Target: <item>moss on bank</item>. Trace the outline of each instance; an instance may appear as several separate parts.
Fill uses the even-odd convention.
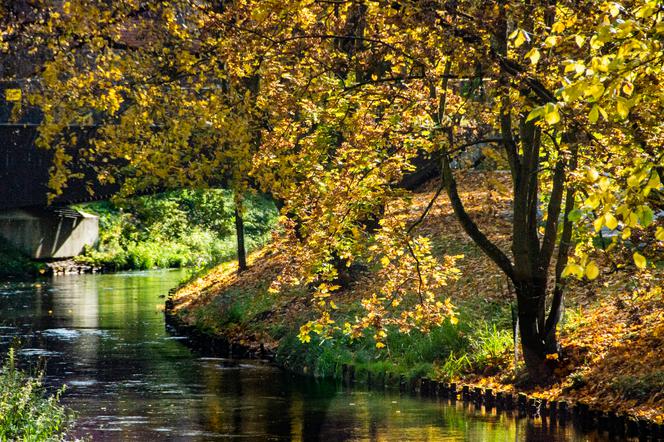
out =
[[[210,333],[224,336],[234,342],[257,348],[262,345],[275,353],[277,362],[290,370],[321,376],[340,376],[342,364],[354,364],[358,378],[370,371],[375,377],[387,372],[414,378],[419,376],[478,384],[502,390],[521,390],[546,399],[582,400],[596,408],[624,411],[661,422],[664,418],[664,399],[660,389],[664,362],[660,355],[664,346],[664,301],[661,290],[663,275],[662,268],[639,274],[638,284],[634,283],[635,268],[626,268],[593,281],[573,283],[567,296],[567,309],[560,328],[563,359],[559,362],[556,377],[549,386],[535,387],[523,384],[524,372],[520,358],[515,365],[512,329],[512,298],[504,278],[492,262],[483,256],[456,224],[448,205],[440,201],[420,228],[434,239],[438,253],[465,254],[460,264],[465,275],[448,289],[458,311],[459,325],[447,323],[429,333],[389,334],[385,349],[377,350],[370,334],[353,342],[342,336],[332,340],[314,339],[306,345],[297,339],[298,327],[317,314],[303,288],[288,289],[276,295],[268,292],[269,285],[283,267],[286,257],[266,249],[250,255],[250,270],[238,275],[233,264],[222,265],[191,281],[173,295],[173,313],[183,322]],[[508,208],[507,198],[498,194],[486,205],[479,191],[487,179],[502,181],[505,177],[495,176],[472,176],[463,182],[464,199],[477,202],[467,206],[472,215],[495,242],[504,244],[509,238],[509,222],[504,215]],[[350,288],[339,294],[336,320],[352,319],[360,310],[358,303],[364,287],[371,277],[369,273],[360,277]],[[413,218],[428,202],[435,187],[434,182],[413,199]]]

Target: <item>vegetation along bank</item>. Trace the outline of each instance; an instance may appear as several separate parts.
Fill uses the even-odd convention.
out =
[[[90,203],[78,206],[81,210],[98,216],[100,223],[100,235],[98,243],[86,249],[82,255],[75,257],[69,265],[100,269],[104,271],[137,270],[186,267],[201,268],[236,258],[237,250],[237,239],[235,225],[235,207],[233,191],[221,189],[179,190],[151,195]],[[277,213],[273,201],[261,194],[247,194],[244,198],[244,225],[245,247],[250,251],[259,247],[269,240],[271,230],[276,221]],[[50,270],[46,263],[32,261],[0,239],[0,277],[44,274]]]
[[[444,288],[456,311],[454,318],[424,332],[399,333],[395,327],[388,329],[383,348],[378,348],[372,331],[353,339],[343,334],[328,337],[312,333],[309,342],[301,342],[301,328],[321,314],[306,284],[275,292],[271,287],[287,263],[289,258],[269,245],[249,256],[249,270],[238,274],[236,264],[226,263],[196,277],[172,294],[170,314],[180,323],[212,336],[221,336],[238,345],[273,354],[277,363],[287,369],[316,376],[342,376],[343,365],[353,365],[357,379],[379,379],[389,373],[410,380],[423,377],[437,381],[481,386],[498,391],[523,392],[540,399],[583,403],[594,409],[623,413],[661,424],[664,418],[664,362],[660,354],[664,344],[664,299],[662,291],[662,261],[648,270],[626,265],[596,279],[573,282],[567,294],[566,307],[559,327],[561,346],[560,357],[550,360],[556,371],[550,383],[530,384],[519,347],[514,349],[514,299],[510,287],[493,262],[486,257],[454,221],[452,209],[441,196],[419,228],[433,239],[432,248],[436,254],[464,254],[459,263],[461,277]],[[505,242],[510,230],[508,176],[499,172],[467,172],[461,180],[460,191],[465,199],[472,202],[467,209],[496,243]],[[363,311],[362,300],[375,282],[376,269],[367,268],[358,272],[349,285],[335,294],[332,320],[338,323],[352,322]],[[438,183],[433,181],[416,192],[407,216],[415,221],[435,193]],[[661,256],[661,241],[642,245],[647,257]],[[497,189],[488,201],[484,191],[488,186]],[[594,259],[607,259],[599,253]]]

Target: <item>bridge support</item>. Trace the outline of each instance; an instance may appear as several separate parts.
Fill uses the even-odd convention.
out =
[[[71,209],[65,208],[37,208],[35,209],[17,209],[0,212],[0,236],[19,250],[34,259],[59,259],[70,258],[81,254],[86,245],[93,245],[97,242],[99,234],[99,222],[98,217]]]

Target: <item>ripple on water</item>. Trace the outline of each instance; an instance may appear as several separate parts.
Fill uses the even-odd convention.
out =
[[[92,386],[98,383],[98,381],[93,379],[82,379],[78,380],[69,380],[66,382],[68,386],[77,387],[87,387]]]
[[[108,332],[98,329],[77,329],[59,328],[54,329],[47,329],[41,332],[42,336],[46,336],[47,337],[65,341],[72,341],[77,339],[82,336],[108,336]]]
[[[62,354],[61,352],[53,351],[37,348],[25,348],[18,351],[17,350],[17,354],[27,357],[33,357],[38,356],[42,357],[53,356],[58,356]]]

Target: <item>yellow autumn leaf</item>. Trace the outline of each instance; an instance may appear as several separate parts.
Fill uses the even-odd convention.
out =
[[[641,269],[643,269],[646,267],[647,261],[645,257],[639,253],[638,252],[634,252],[633,257],[634,262],[637,267]]]
[[[555,105],[550,104],[550,106],[548,103],[545,113],[545,121],[550,125],[554,125],[560,122],[561,117],[560,116],[558,109]]]
[[[580,49],[584,44],[585,42],[585,40],[582,36],[578,35],[576,35],[575,38],[575,42]]]
[[[627,227],[623,230],[621,237],[622,237],[622,239],[628,239],[631,235],[631,228]]]
[[[596,218],[594,222],[593,223],[594,229],[597,233],[603,227],[605,219],[605,217],[601,216],[597,218]]]
[[[21,101],[22,93],[21,89],[10,88],[5,90],[5,100],[9,102],[16,102]]]
[[[614,230],[618,226],[618,222],[616,218],[610,213],[606,213],[604,216],[606,225],[609,229]]]
[[[624,84],[622,88],[623,92],[628,96],[631,96],[634,90],[634,87],[632,83],[630,82],[628,82]]]
[[[586,266],[585,273],[586,277],[590,280],[593,280],[597,278],[599,274],[599,268],[594,261],[592,261]]]
[[[565,24],[559,21],[557,22],[556,22],[552,25],[551,30],[556,33],[560,33],[564,32],[565,28]]]
[[[527,39],[527,35],[524,30],[519,30],[514,41],[515,48],[516,47],[520,47]]]
[[[540,59],[541,54],[537,48],[532,48],[526,55],[526,57],[530,59],[532,65],[536,65]]]
[[[628,103],[625,99],[618,97],[617,101],[616,102],[616,109],[618,116],[622,119],[626,119],[629,114],[629,112],[630,108]]]
[[[576,278],[580,278],[584,276],[584,271],[583,267],[573,262],[572,263],[568,263],[562,273],[562,276],[565,277],[572,275],[578,277]]]
[[[659,227],[656,229],[655,238],[660,241],[664,241],[664,229],[663,227]]]

